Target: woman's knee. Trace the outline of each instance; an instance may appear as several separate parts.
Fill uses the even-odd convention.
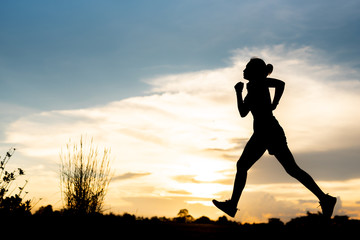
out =
[[[237,163],[237,171],[240,172],[244,172],[246,173],[259,158],[263,155],[266,150],[265,146],[259,145],[255,142],[253,137],[252,137],[247,144],[240,158]]]
[[[285,167],[286,172],[291,176],[295,178],[297,178],[301,177],[301,174],[302,176],[304,172],[298,165],[294,164],[295,165],[290,165]]]
[[[236,166],[237,168],[237,172],[240,173],[246,173],[249,169],[250,168],[249,164],[247,164],[244,160],[243,162],[240,158],[240,161],[239,159]]]
[[[286,147],[287,148],[283,148],[282,151],[277,152],[277,154],[275,154],[275,156],[284,168],[287,173],[291,176],[296,178],[298,176],[302,174],[303,170],[297,165],[293,156],[289,149]]]

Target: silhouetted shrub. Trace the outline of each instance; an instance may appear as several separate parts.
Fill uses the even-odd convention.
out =
[[[48,205],[46,206],[41,206],[35,213],[35,215],[42,216],[53,216],[54,212],[52,206],[53,205]]]
[[[15,148],[11,148],[2,159],[0,162],[0,215],[23,216],[27,215],[31,215],[31,201],[29,200],[23,202],[23,199],[26,195],[28,193],[23,191],[27,183],[25,179],[25,184],[21,187],[13,188],[12,183],[20,176],[25,175],[24,171],[20,168],[12,171],[7,171],[6,166],[8,162],[14,153],[16,149]],[[18,189],[18,193],[11,196],[11,194]]]
[[[210,220],[210,218],[206,216],[203,216],[199,218],[194,221],[195,223],[208,224],[213,222],[214,221]]]
[[[126,213],[121,216],[122,220],[128,223],[133,222],[137,221],[136,220],[136,216],[128,213]]]
[[[229,221],[226,216],[222,216],[218,218],[217,223],[222,224],[228,224],[229,222]]]
[[[284,223],[278,218],[269,218],[268,220],[268,224],[274,226],[284,226]]]
[[[79,145],[69,143],[66,148],[66,152],[61,152],[60,157],[61,161],[60,180],[66,208],[64,212],[67,214],[82,215],[97,214],[102,212],[103,203],[111,177],[110,174],[110,169],[109,150],[105,148],[102,156],[100,156],[98,149],[93,144],[93,138],[88,146],[84,143],[82,136]]]
[[[175,218],[174,217],[174,221],[180,223],[190,223],[194,221],[194,220],[193,216],[190,215],[188,210],[186,209],[180,209],[179,213],[177,215],[179,216]]]

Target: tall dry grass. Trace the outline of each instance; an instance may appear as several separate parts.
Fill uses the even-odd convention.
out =
[[[99,154],[99,149],[94,145],[93,138],[88,143],[82,136],[78,144],[70,142],[66,145],[66,149],[61,151],[60,156],[61,163],[60,168],[60,182],[65,208],[73,214],[80,215],[85,215],[98,213],[102,213],[104,201],[111,178],[110,157],[110,150],[105,148],[101,154]]]

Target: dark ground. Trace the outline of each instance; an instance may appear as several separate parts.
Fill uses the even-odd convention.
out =
[[[309,216],[294,219],[285,225],[277,219],[272,219],[268,223],[256,224],[243,224],[232,222],[218,223],[220,222],[202,223],[184,223],[172,221],[162,221],[159,219],[140,219],[128,217],[110,216],[83,217],[55,216],[46,217],[42,216],[32,216],[17,218],[8,217],[6,218],[1,218],[0,229],[3,234],[8,233],[16,239],[52,239],[54,238],[63,239],[144,239],[149,238],[154,239],[265,239],[317,239],[321,240],[326,239],[348,239],[346,238],[358,239],[360,227],[360,220],[349,220],[346,216],[340,217],[336,217],[328,222],[315,215]]]

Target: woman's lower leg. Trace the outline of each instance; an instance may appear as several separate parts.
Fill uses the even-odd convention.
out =
[[[301,183],[315,195],[316,195],[319,200],[321,201],[326,195],[320,188],[309,174],[300,168],[296,163],[294,158],[292,154],[288,148],[284,148],[282,151],[275,155],[276,157],[283,166],[288,174],[296,179]]]
[[[234,182],[233,192],[230,201],[236,208],[239,201],[239,200],[245,186],[247,178],[247,172],[256,161],[263,155],[266,150],[265,146],[258,142],[257,138],[253,135],[250,139],[246,145],[242,154],[236,165],[237,171]]]
[[[298,167],[298,168],[295,172],[297,173],[293,174],[289,174],[291,175],[301,183],[308,189],[321,201],[326,195],[320,188],[309,174],[300,168]]]
[[[241,195],[246,183],[247,175],[247,171],[245,170],[238,170],[236,174],[234,183],[233,192],[230,200],[232,204],[236,207],[239,201]]]

